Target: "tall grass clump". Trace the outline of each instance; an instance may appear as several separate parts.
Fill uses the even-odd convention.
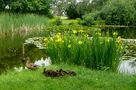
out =
[[[45,33],[43,29],[46,24],[48,20],[46,17],[42,16],[40,16],[32,14],[22,14],[24,15],[17,14],[1,13],[0,16],[0,65],[1,69],[0,72],[7,68],[11,66],[13,66],[18,62],[22,60],[18,59],[22,56],[22,45],[26,38],[32,37],[41,36]]]
[[[80,30],[78,32],[75,30],[73,30],[73,33],[62,33],[64,34],[58,33],[52,37],[45,38],[46,48],[47,46],[46,52],[51,58],[53,63],[60,63],[62,62],[71,64],[82,65],[93,69],[104,70],[108,69],[115,70],[119,62],[119,59],[122,53],[123,48],[122,45],[121,39],[119,36],[118,39],[116,34],[115,32],[113,37],[106,37],[102,36],[100,32],[96,31],[95,33],[94,31],[93,37],[88,37],[88,34],[84,33],[84,31]]]
[[[32,14],[17,14],[5,13],[1,13],[0,16],[0,74],[7,70],[7,69],[11,69],[13,66],[22,64],[21,59],[22,61],[21,57],[23,57],[22,52],[22,45],[24,42],[26,38],[35,37],[39,36],[39,37],[44,35],[45,37],[46,31],[44,28],[47,23],[48,19],[44,16],[40,16]]]
[[[48,20],[46,17],[42,16],[40,16],[32,14],[21,14],[23,15],[18,14],[2,13],[0,15],[0,59],[2,58],[15,56],[16,54],[20,54],[21,52],[22,44],[26,38],[30,37],[37,36],[41,35],[41,32],[46,24]],[[19,49],[21,50],[18,50]]]
[[[17,14],[5,13],[1,13],[0,16],[0,25],[1,29],[6,30],[11,30],[13,28],[18,28],[24,26],[30,27],[34,26],[43,25],[44,24],[45,25],[47,23],[48,19],[44,16],[40,16],[33,14]]]

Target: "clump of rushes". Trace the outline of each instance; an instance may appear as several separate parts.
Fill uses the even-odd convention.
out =
[[[102,36],[100,32],[98,31],[94,32],[93,37],[88,37],[88,35],[87,34],[82,32],[82,30],[77,31],[75,30],[74,29],[72,33],[66,33],[60,34],[62,33],[58,33],[53,37],[48,37],[48,42],[46,38],[46,47],[47,47],[46,51],[51,58],[53,63],[61,63],[61,62],[85,66],[92,69],[105,70],[116,70],[117,66],[119,62],[119,58],[120,58],[123,51],[122,45],[121,38],[117,38],[117,33],[114,33],[113,37]]]

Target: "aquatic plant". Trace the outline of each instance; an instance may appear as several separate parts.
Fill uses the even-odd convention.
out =
[[[84,33],[81,34],[81,32],[77,31],[74,30],[73,33],[58,33],[54,36],[52,37],[48,37],[46,44],[46,53],[50,56],[53,63],[61,63],[61,62],[73,64],[81,65],[85,66],[89,68],[103,70],[111,69],[112,70],[116,70],[120,58],[123,50],[122,42],[120,37],[117,37],[117,33],[114,33],[113,37],[103,36],[102,35],[99,31],[94,32],[93,37],[88,37],[88,34]]]

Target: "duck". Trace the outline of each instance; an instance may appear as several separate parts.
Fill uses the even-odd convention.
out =
[[[30,58],[28,57],[26,57],[25,60],[26,60],[26,64],[25,64],[28,69],[33,70],[37,69],[38,67],[38,65],[33,64],[35,63],[30,62]]]
[[[62,69],[56,71],[64,75],[69,74],[67,72]]]
[[[60,77],[65,75],[59,71],[48,70],[47,71],[45,67],[43,73],[45,76],[52,77]]]
[[[68,75],[72,76],[76,76],[76,73],[73,71],[68,70],[67,73]]]
[[[66,71],[62,69],[60,69],[59,72],[63,73],[65,75],[76,76],[76,73],[74,71],[68,70]]]

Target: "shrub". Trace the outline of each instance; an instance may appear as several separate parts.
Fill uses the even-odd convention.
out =
[[[77,21],[80,26],[82,24],[82,20],[80,18],[76,18]]]
[[[62,20],[58,17],[56,18],[51,22],[53,25],[58,25],[56,26],[61,25],[62,25]]]
[[[118,0],[120,1],[116,0],[109,0],[105,6],[103,6],[102,10],[100,10],[99,14],[97,16],[101,18],[103,20],[105,20],[106,24],[111,25],[131,25],[135,26],[136,25],[135,21],[136,23],[136,13],[135,2],[134,4],[135,0],[128,0],[130,1],[126,0]]]
[[[94,16],[91,14],[87,14],[83,16],[82,26],[83,25],[90,26],[95,24]]]

